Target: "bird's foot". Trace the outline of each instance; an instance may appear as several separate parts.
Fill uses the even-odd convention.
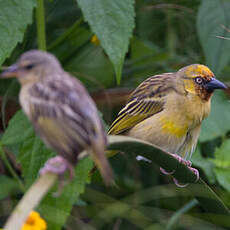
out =
[[[196,176],[195,184],[199,179],[200,177],[199,176],[199,172],[196,168],[192,168],[191,166],[188,167]]]
[[[161,167],[160,166],[160,170],[163,174],[167,175],[171,175],[176,171],[174,170],[173,170],[170,172],[167,171]]]
[[[191,161],[187,160],[186,160],[180,156],[176,154],[169,154],[176,159],[181,163],[189,167],[191,167],[192,163]]]
[[[176,154],[169,154],[172,156],[181,163],[189,167],[191,167],[192,163],[191,161],[186,160],[178,155]],[[175,171],[176,170],[171,170],[173,171],[169,172],[162,168],[160,168],[160,170],[163,174],[168,175],[172,175]]]
[[[173,180],[176,186],[182,188],[187,186],[188,184],[189,183],[184,184],[180,184],[177,179],[173,177]]]
[[[62,175],[67,169],[68,168],[67,163],[65,159],[59,156],[58,156],[48,159],[44,166],[40,171],[40,175],[42,175],[48,173],[53,173],[58,175]]]
[[[59,181],[58,191],[53,195],[58,196],[61,194],[61,193],[65,184],[66,184],[66,181],[64,177],[64,174],[68,169],[69,173],[69,181],[73,181],[72,180],[74,176],[74,170],[72,165],[66,160],[62,157],[61,156],[58,156],[51,158],[46,162],[44,166],[40,171],[40,175],[43,175],[47,173],[53,173],[58,175]],[[67,182],[68,184],[68,181]]]
[[[190,166],[187,167],[197,176],[195,177],[197,177],[194,183],[196,183],[199,179],[199,171],[197,169],[193,168]],[[177,179],[173,177],[173,180],[175,184],[179,187],[185,187],[189,184],[188,183],[184,184],[180,184]]]
[[[178,155],[176,154],[169,154],[179,161],[179,163],[181,163],[188,167],[196,176],[197,177],[195,181],[196,183],[199,179],[199,171],[197,169],[190,167],[192,166],[192,162],[188,160],[186,160]],[[173,177],[173,180],[175,184],[179,187],[185,187],[189,184],[180,184],[177,179]],[[163,174],[167,175],[171,175],[176,171],[174,170],[171,172],[167,172],[165,169],[161,168],[160,168],[160,170]]]

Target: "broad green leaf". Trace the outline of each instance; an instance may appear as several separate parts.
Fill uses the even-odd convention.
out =
[[[8,57],[17,44],[17,43],[22,41],[27,25],[32,23],[32,20],[33,10],[36,5],[36,0],[19,0],[21,1],[10,0],[4,1],[6,0],[0,0],[0,7],[1,11],[0,16],[0,35],[1,33],[0,40],[1,47],[0,50],[0,64],[2,64],[4,60]]]
[[[226,40],[217,37],[215,36],[228,37],[228,32],[225,28],[230,28],[230,19],[229,15],[230,7],[230,0],[223,0],[219,1],[213,0],[203,0],[200,6],[197,18],[197,24],[198,34],[206,57],[206,61],[208,66],[217,74],[219,74],[223,68],[227,65],[230,59],[229,51],[230,49],[230,42]]]
[[[80,160],[75,170],[75,176],[72,182],[69,181],[67,185],[65,185],[64,189],[59,197],[54,197],[54,193],[58,191],[57,185],[53,188],[41,203],[39,207],[40,212],[45,218],[48,222],[48,229],[56,230],[60,230],[65,223],[67,218],[70,214],[73,205],[78,199],[80,194],[84,192],[86,184],[89,183],[89,174],[93,166],[93,161],[88,158]]]
[[[224,204],[220,199],[202,179],[200,178],[196,184],[193,184],[196,179],[196,177],[188,167],[183,164],[179,163],[179,161],[158,147],[146,142],[125,136],[109,136],[109,149],[114,150],[122,150],[123,153],[128,154],[132,154],[135,158],[137,155],[141,155],[145,157],[158,165],[168,171],[176,170],[173,175],[179,182],[186,183],[191,183],[187,187],[193,195],[199,202],[201,206],[209,212],[219,214],[229,215],[230,213]]]
[[[20,111],[18,111],[10,121],[7,128],[4,133],[1,140],[3,145],[13,145],[22,143],[25,140],[33,135],[33,129],[30,122],[29,121],[24,114],[21,109]]]
[[[30,123],[25,116],[21,110],[12,118],[9,125],[3,138],[3,144],[12,145],[19,144],[20,148],[19,150],[19,154],[17,158],[21,165],[24,178],[27,188],[35,181],[39,174],[39,170],[43,167],[47,159],[55,155],[53,152],[45,146],[38,136],[34,133]],[[77,200],[79,196],[84,190],[85,185],[89,180],[88,175],[93,166],[92,160],[87,158],[88,159],[81,160],[76,167],[74,180],[65,187],[60,197],[54,197],[53,193],[59,189],[56,186],[47,196],[44,200],[41,205],[41,212],[48,222],[49,229],[53,229],[56,230],[61,229],[70,213],[73,205]],[[12,138],[15,137],[15,140]]]
[[[230,166],[230,153],[229,155],[230,149],[230,140],[228,139],[229,140],[225,140],[221,146],[216,150],[215,155],[215,159],[221,162],[223,163],[221,164],[216,165],[219,167],[226,168]],[[229,162],[229,165],[227,165],[227,162]],[[230,168],[229,169],[230,171]]]
[[[104,52],[102,48],[93,44],[90,44],[81,49],[81,52],[75,54],[69,62],[65,65],[65,69],[70,72],[75,76],[80,79],[89,90],[94,90],[97,88],[101,89],[102,88],[107,87],[105,88],[110,87],[112,86],[114,82],[113,75],[114,75],[113,71],[113,67],[111,63]]]
[[[129,40],[132,35],[132,31],[134,27],[134,18],[135,14],[134,9],[134,0],[116,0],[112,1],[104,0],[77,0],[78,3],[83,13],[85,19],[91,27],[92,31],[96,34],[100,41],[102,46],[114,65],[115,70],[118,84],[120,83],[123,61],[124,63],[124,57],[128,50]]]
[[[171,71],[171,69],[169,70],[167,65],[166,64],[169,58],[168,53],[163,50],[162,50],[154,44],[148,41],[142,40],[134,36],[131,40],[130,45],[130,55],[131,59],[126,60],[126,66],[125,64],[126,69],[124,69],[126,72],[126,78],[124,79],[127,83],[127,87],[133,86],[135,87],[143,81],[148,77],[163,72],[167,72]],[[134,83],[133,85],[131,84]]]
[[[216,168],[215,171],[216,176],[217,180],[221,186],[227,190],[229,193],[230,191],[230,170],[220,168]]]
[[[15,182],[15,180],[4,175],[0,175],[0,200],[12,194],[13,193],[17,192],[18,190],[18,184],[16,180]]]
[[[230,108],[230,104],[229,99],[228,101],[226,97],[224,97],[223,92],[217,92],[219,91],[215,92],[213,97],[212,100],[211,112],[208,118],[204,120],[202,124],[202,128],[200,138],[199,140],[202,142],[214,139],[215,138],[221,136],[225,136],[226,132],[230,130],[230,118],[229,114]]]
[[[39,172],[39,170],[43,167],[45,162],[52,156],[54,156],[54,153],[50,150],[46,148],[46,147],[40,139],[39,137],[35,136],[35,133],[32,137],[25,139],[19,151],[19,154],[18,159],[22,166],[23,175],[26,183],[26,187],[28,188],[34,181],[38,176]]]
[[[218,181],[220,185],[221,185],[227,190],[230,192],[230,185],[229,187],[230,181],[230,153],[229,155],[230,149],[230,141],[229,139],[225,141],[224,141],[222,145],[217,150],[215,153],[215,159],[212,160],[216,167],[215,168],[215,173]]]
[[[27,188],[37,178],[39,169],[41,168],[47,159],[54,155],[51,150],[48,150],[39,137],[35,135],[34,130],[24,113],[20,109],[14,116],[10,121],[8,126],[2,138],[2,144],[19,148],[19,156],[18,154],[17,159],[22,166],[22,170],[25,181]]]
[[[212,184],[216,181],[215,178],[214,170],[214,166],[213,162],[211,162],[209,158],[204,158],[201,154],[200,149],[198,146],[194,154],[193,152],[192,159],[193,166],[201,168],[204,172],[207,177],[209,182]]]

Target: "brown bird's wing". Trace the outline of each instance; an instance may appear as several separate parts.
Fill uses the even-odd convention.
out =
[[[110,183],[112,176],[112,171],[104,153],[106,142],[106,137],[100,120],[98,116],[97,110],[95,105],[85,89],[77,79],[70,77],[67,75],[60,79],[52,79],[37,83],[30,88],[30,118],[33,122],[35,128],[42,138],[47,144],[72,163],[76,162],[78,154],[84,149],[90,150],[94,159],[104,178],[106,183]]]
[[[124,108],[120,111],[116,120],[112,124],[107,134],[114,134],[114,135],[122,133],[130,129],[142,121],[157,113],[161,112],[164,108],[165,101],[165,97],[169,91],[174,90],[173,86],[170,83],[172,79],[176,76],[171,73],[165,73],[167,74],[157,75],[153,76],[147,79],[143,82],[136,88],[132,94],[130,99]],[[165,84],[166,80],[168,84]]]

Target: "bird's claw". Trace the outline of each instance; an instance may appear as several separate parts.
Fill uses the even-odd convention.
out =
[[[167,171],[161,167],[160,166],[160,171],[165,175],[171,175],[176,171],[174,170],[173,170],[170,172]]]
[[[181,163],[189,167],[193,166],[192,165],[192,162],[188,160],[186,160],[180,156],[176,154],[169,154],[180,162],[178,163]]]
[[[66,171],[68,167],[68,163],[67,162],[64,158],[60,156],[58,156],[48,159],[44,166],[40,171],[40,175],[43,175],[47,173],[53,173],[59,175],[63,175],[65,171]]]
[[[188,184],[189,183],[184,184],[180,184],[177,179],[173,177],[173,180],[176,186],[182,188],[187,186]]]
[[[64,185],[66,184],[66,182],[64,178],[64,174],[68,169],[69,173],[69,181],[72,181],[74,174],[73,166],[66,160],[62,157],[61,156],[57,156],[52,158],[51,158],[46,162],[44,166],[40,171],[40,175],[43,175],[47,173],[52,173],[57,174],[59,178],[59,182],[58,191],[53,194],[56,197],[60,195],[62,193]]]
[[[196,175],[196,178],[195,183],[199,180],[200,176],[199,178],[199,171],[195,168],[193,168],[189,166],[188,168]]]
[[[188,167],[196,176],[197,177],[195,181],[195,184],[199,179],[199,171],[197,169],[190,167],[192,166],[192,162],[188,160],[186,160],[178,155],[176,154],[171,154],[171,156],[172,156],[180,162],[178,163],[181,163]],[[189,184],[180,184],[177,179],[173,177],[173,180],[175,184],[179,187],[185,187]],[[160,168],[160,170],[163,174],[167,175],[171,175],[176,171],[174,170],[171,172],[167,172],[165,169],[161,168]]]
[[[196,183],[199,179],[199,171],[197,169],[193,168],[190,166],[187,167],[197,176],[195,177],[197,177],[194,183]],[[189,183],[184,184],[180,184],[177,179],[173,177],[173,180],[174,182],[177,186],[182,188],[187,186],[188,184]]]

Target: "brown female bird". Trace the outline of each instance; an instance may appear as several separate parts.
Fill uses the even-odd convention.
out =
[[[112,179],[112,171],[104,153],[106,145],[106,136],[101,122],[98,115],[97,108],[84,87],[76,78],[72,77],[66,72],[62,68],[59,62],[53,55],[41,51],[33,50],[23,54],[16,63],[4,71],[1,75],[3,77],[17,77],[21,85],[20,98],[21,105],[25,113],[31,121],[36,131],[45,143],[57,152],[61,157],[57,157],[49,161],[46,165],[43,171],[52,171],[57,173],[61,173],[67,168],[72,169],[72,166],[77,163],[79,153],[85,149],[90,153],[99,169],[106,183],[109,184]],[[57,165],[61,165],[62,167],[56,168]],[[68,165],[63,167],[65,163]]]
[[[118,116],[109,129],[109,134],[121,134],[144,140],[156,145],[173,154],[180,161],[184,163],[199,176],[198,171],[190,167],[192,163],[186,159],[190,159],[193,152],[196,146],[200,131],[201,123],[208,115],[210,111],[210,107],[211,97],[215,89],[226,89],[226,85],[214,78],[214,75],[208,67],[198,64],[194,64],[185,67],[174,73],[166,73],[159,75],[152,76],[140,84],[131,95],[130,99],[123,109],[119,112]]]

